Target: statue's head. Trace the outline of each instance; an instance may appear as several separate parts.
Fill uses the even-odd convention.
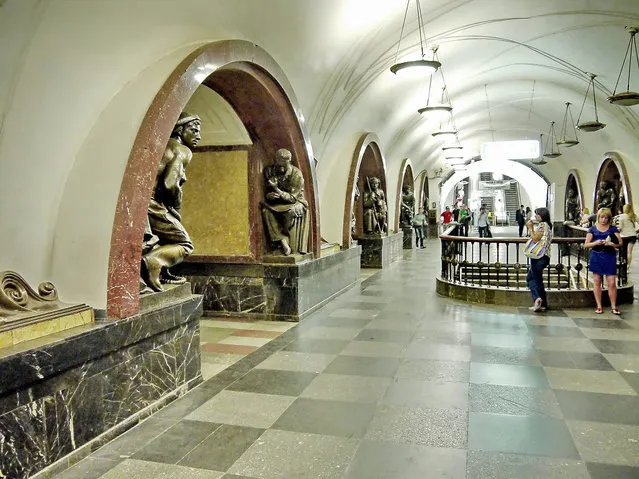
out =
[[[404,184],[403,189],[404,194],[411,194],[412,192],[412,187],[409,185],[405,185]]]
[[[600,189],[606,189],[608,185],[607,186],[607,181],[603,180],[601,180],[599,184]]]
[[[570,198],[574,198],[576,195],[576,191],[574,189],[570,188],[568,191],[568,197]]]
[[[376,189],[380,186],[380,182],[379,178],[375,177],[370,177],[369,182],[372,189]]]
[[[179,139],[182,143],[190,148],[195,148],[202,137],[200,136],[201,118],[197,115],[191,115],[185,112],[182,112],[179,117],[172,132],[171,137]]]
[[[292,153],[287,149],[282,148],[276,151],[274,163],[278,170],[283,173],[287,171],[291,164],[292,160]]]

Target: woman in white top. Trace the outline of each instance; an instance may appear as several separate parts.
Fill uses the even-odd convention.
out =
[[[632,260],[632,251],[637,239],[637,229],[639,226],[637,223],[637,218],[631,204],[627,204],[623,206],[623,213],[617,216],[615,220],[622,239],[622,256],[627,259],[627,264],[630,265]]]
[[[543,270],[550,264],[550,256],[552,236],[552,224],[548,208],[538,208],[535,211],[538,224],[535,230],[532,220],[528,220],[526,226],[530,235],[532,240],[536,243],[543,241],[547,244],[544,256],[538,259],[531,258],[529,268],[527,275],[527,284],[531,292],[534,303],[530,309],[535,312],[544,312],[548,308],[546,291],[543,282]]]

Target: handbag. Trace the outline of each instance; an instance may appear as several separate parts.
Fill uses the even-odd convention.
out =
[[[527,257],[531,259],[539,259],[543,257],[546,253],[547,247],[547,242],[542,238],[539,242],[534,242],[531,237],[527,242],[524,247],[523,254]]]

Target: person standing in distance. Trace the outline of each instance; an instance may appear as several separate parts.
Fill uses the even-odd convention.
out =
[[[543,281],[543,271],[550,263],[551,246],[552,236],[552,224],[548,208],[538,208],[535,212],[538,224],[536,229],[535,229],[531,218],[526,224],[528,232],[532,240],[537,243],[543,240],[546,244],[545,254],[541,258],[537,259],[530,258],[530,263],[527,275],[527,283],[534,301],[533,306],[529,309],[535,312],[544,312],[548,308],[546,291]]]

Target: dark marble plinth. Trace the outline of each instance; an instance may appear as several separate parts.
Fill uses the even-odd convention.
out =
[[[361,247],[353,247],[316,259],[310,259],[295,263],[276,263],[273,258],[269,258],[269,262],[261,264],[243,264],[188,262],[180,265],[179,274],[186,275],[193,286],[193,292],[204,295],[204,315],[225,315],[261,319],[298,321],[359,281]]]
[[[199,339],[200,334],[199,319],[202,313],[202,297],[191,295],[185,299],[121,320],[103,320],[8,348],[0,349],[0,477],[26,478],[63,457],[81,448],[104,433],[117,428],[123,421],[162,402],[163,398],[188,385],[194,385],[201,381]]]
[[[403,238],[403,249],[413,249],[414,245],[414,241],[415,235],[414,230],[412,226],[402,226]]]
[[[389,266],[392,262],[397,260],[403,256],[403,231],[385,236],[362,236],[357,238],[358,242],[362,249],[361,258],[361,266],[367,268],[383,268]]]

